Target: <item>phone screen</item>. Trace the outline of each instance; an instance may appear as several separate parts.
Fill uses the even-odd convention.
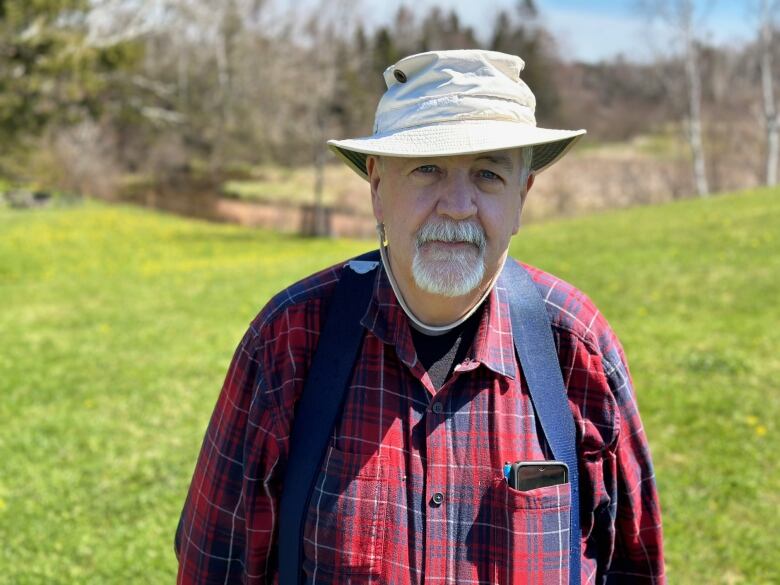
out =
[[[534,461],[530,462],[517,462],[512,465],[509,476],[509,485],[514,488],[520,490],[525,491],[537,488],[564,484],[568,483],[568,468],[565,463],[556,461]]]

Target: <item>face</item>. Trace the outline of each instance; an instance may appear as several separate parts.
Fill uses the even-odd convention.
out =
[[[533,181],[533,174],[524,181],[521,151],[514,150],[446,157],[419,158],[369,157],[367,165],[371,187],[374,214],[378,222],[384,222],[393,272],[406,294],[419,292],[450,297],[459,297],[484,290],[503,265],[511,236],[518,231],[524,198]]]

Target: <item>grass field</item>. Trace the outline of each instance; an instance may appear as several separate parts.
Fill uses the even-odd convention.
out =
[[[371,242],[305,240],[219,225],[210,225],[134,209],[89,204],[79,208],[19,212],[0,209],[0,584],[172,583],[175,575],[172,537],[203,433],[233,350],[250,319],[274,292],[309,272],[371,247]],[[780,435],[780,192],[759,191],[530,226],[513,242],[513,255],[553,272],[587,290],[610,320],[626,347],[655,461],[663,508],[670,583],[780,583],[780,476],[777,459]]]

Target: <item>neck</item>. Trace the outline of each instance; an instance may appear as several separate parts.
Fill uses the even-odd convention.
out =
[[[446,333],[464,322],[481,306],[491,289],[501,270],[497,271],[491,280],[477,288],[470,294],[457,297],[444,297],[425,292],[416,287],[402,287],[395,277],[387,251],[384,238],[380,238],[380,252],[383,264],[394,292],[402,308],[409,318],[414,328],[428,335],[440,335]]]

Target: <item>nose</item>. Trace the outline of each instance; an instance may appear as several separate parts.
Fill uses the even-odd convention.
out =
[[[447,175],[447,180],[440,185],[441,189],[441,193],[437,203],[436,210],[439,215],[446,216],[456,221],[467,219],[473,216],[477,213],[476,196],[476,190],[475,186],[470,179],[468,172],[452,172]]]

